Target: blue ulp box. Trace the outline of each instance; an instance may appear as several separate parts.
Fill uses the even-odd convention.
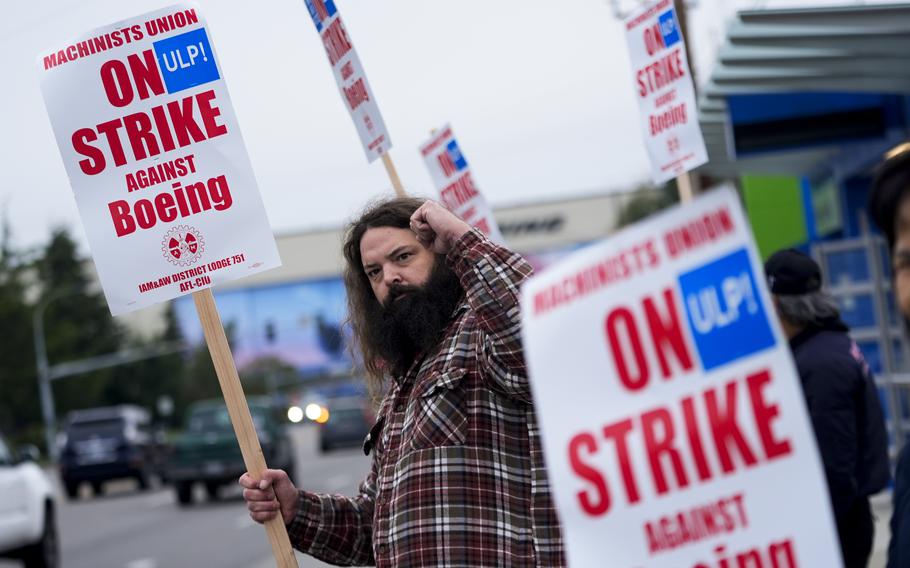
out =
[[[447,144],[447,153],[458,171],[464,170],[467,166],[467,162],[454,139]]]
[[[747,250],[741,249],[728,255],[681,275],[679,282],[691,332],[705,370],[709,370],[751,355],[775,345],[775,339],[755,279]]]
[[[174,93],[220,79],[220,75],[216,63],[205,29],[201,28],[189,32],[152,43],[154,50],[168,93]]]
[[[675,11],[672,9],[660,15],[658,19],[661,32],[666,47],[670,47],[680,41],[680,33],[676,23]]]

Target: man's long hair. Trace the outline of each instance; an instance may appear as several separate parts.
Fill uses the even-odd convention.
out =
[[[372,331],[367,324],[367,316],[379,309],[379,303],[363,268],[360,246],[363,235],[370,228],[388,227],[406,229],[410,228],[410,217],[426,201],[418,198],[402,197],[371,203],[359,218],[349,224],[344,236],[343,253],[346,263],[343,274],[347,294],[348,314],[347,322],[353,334],[352,350],[359,349],[367,376],[367,384],[373,394],[377,396],[383,386],[383,378],[387,365],[379,353],[377,338],[372,337]]]
[[[840,317],[840,313],[836,300],[828,294],[821,290],[801,295],[775,295],[779,316],[794,326],[803,327],[813,325],[820,325],[824,320]]]

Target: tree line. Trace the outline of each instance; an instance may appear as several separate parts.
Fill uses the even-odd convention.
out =
[[[50,365],[112,354],[125,349],[141,348],[183,341],[173,305],[169,304],[164,314],[164,324],[160,331],[150,336],[138,334],[111,316],[102,292],[90,272],[90,263],[80,255],[76,243],[66,228],[55,229],[46,243],[31,249],[16,249],[7,223],[3,223],[0,235],[0,320],[4,334],[0,344],[0,429],[14,446],[29,443],[44,447],[44,423],[41,411],[34,331],[36,312],[42,317],[47,356]],[[204,345],[193,349],[58,379],[51,384],[59,424],[70,410],[122,404],[137,404],[157,415],[159,397],[167,396],[173,403],[173,412],[166,416],[155,416],[163,423],[171,425],[181,417],[187,404],[198,399],[220,396],[220,390],[208,352]]]

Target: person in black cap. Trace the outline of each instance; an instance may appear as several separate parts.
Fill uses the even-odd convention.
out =
[[[848,327],[841,321],[837,305],[833,299],[821,290],[821,273],[818,264],[808,256],[794,249],[777,251],[766,261],[765,270],[775,307],[793,353],[825,471],[844,561],[845,568],[866,567],[872,549],[874,525],[868,497],[885,488],[889,479],[887,436],[873,378],[859,348],[848,336]]]
[[[873,182],[868,209],[873,221],[886,237],[892,257],[893,286],[899,308],[906,321],[910,316],[910,152],[905,151],[890,158],[881,165]],[[899,456],[895,474],[892,517],[890,522],[891,534],[887,568],[910,568],[910,444],[905,444]]]

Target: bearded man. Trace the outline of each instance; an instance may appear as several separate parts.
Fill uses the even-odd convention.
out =
[[[267,470],[259,480],[246,473],[240,480],[251,517],[261,523],[280,513],[296,549],[332,564],[391,566],[565,566],[563,542],[545,471],[539,433],[520,341],[519,287],[533,271],[523,257],[497,245],[436,202],[399,197],[373,206],[348,227],[343,247],[350,322],[373,390],[385,392],[364,449],[372,454],[371,470],[354,498],[299,491],[282,470]]]

